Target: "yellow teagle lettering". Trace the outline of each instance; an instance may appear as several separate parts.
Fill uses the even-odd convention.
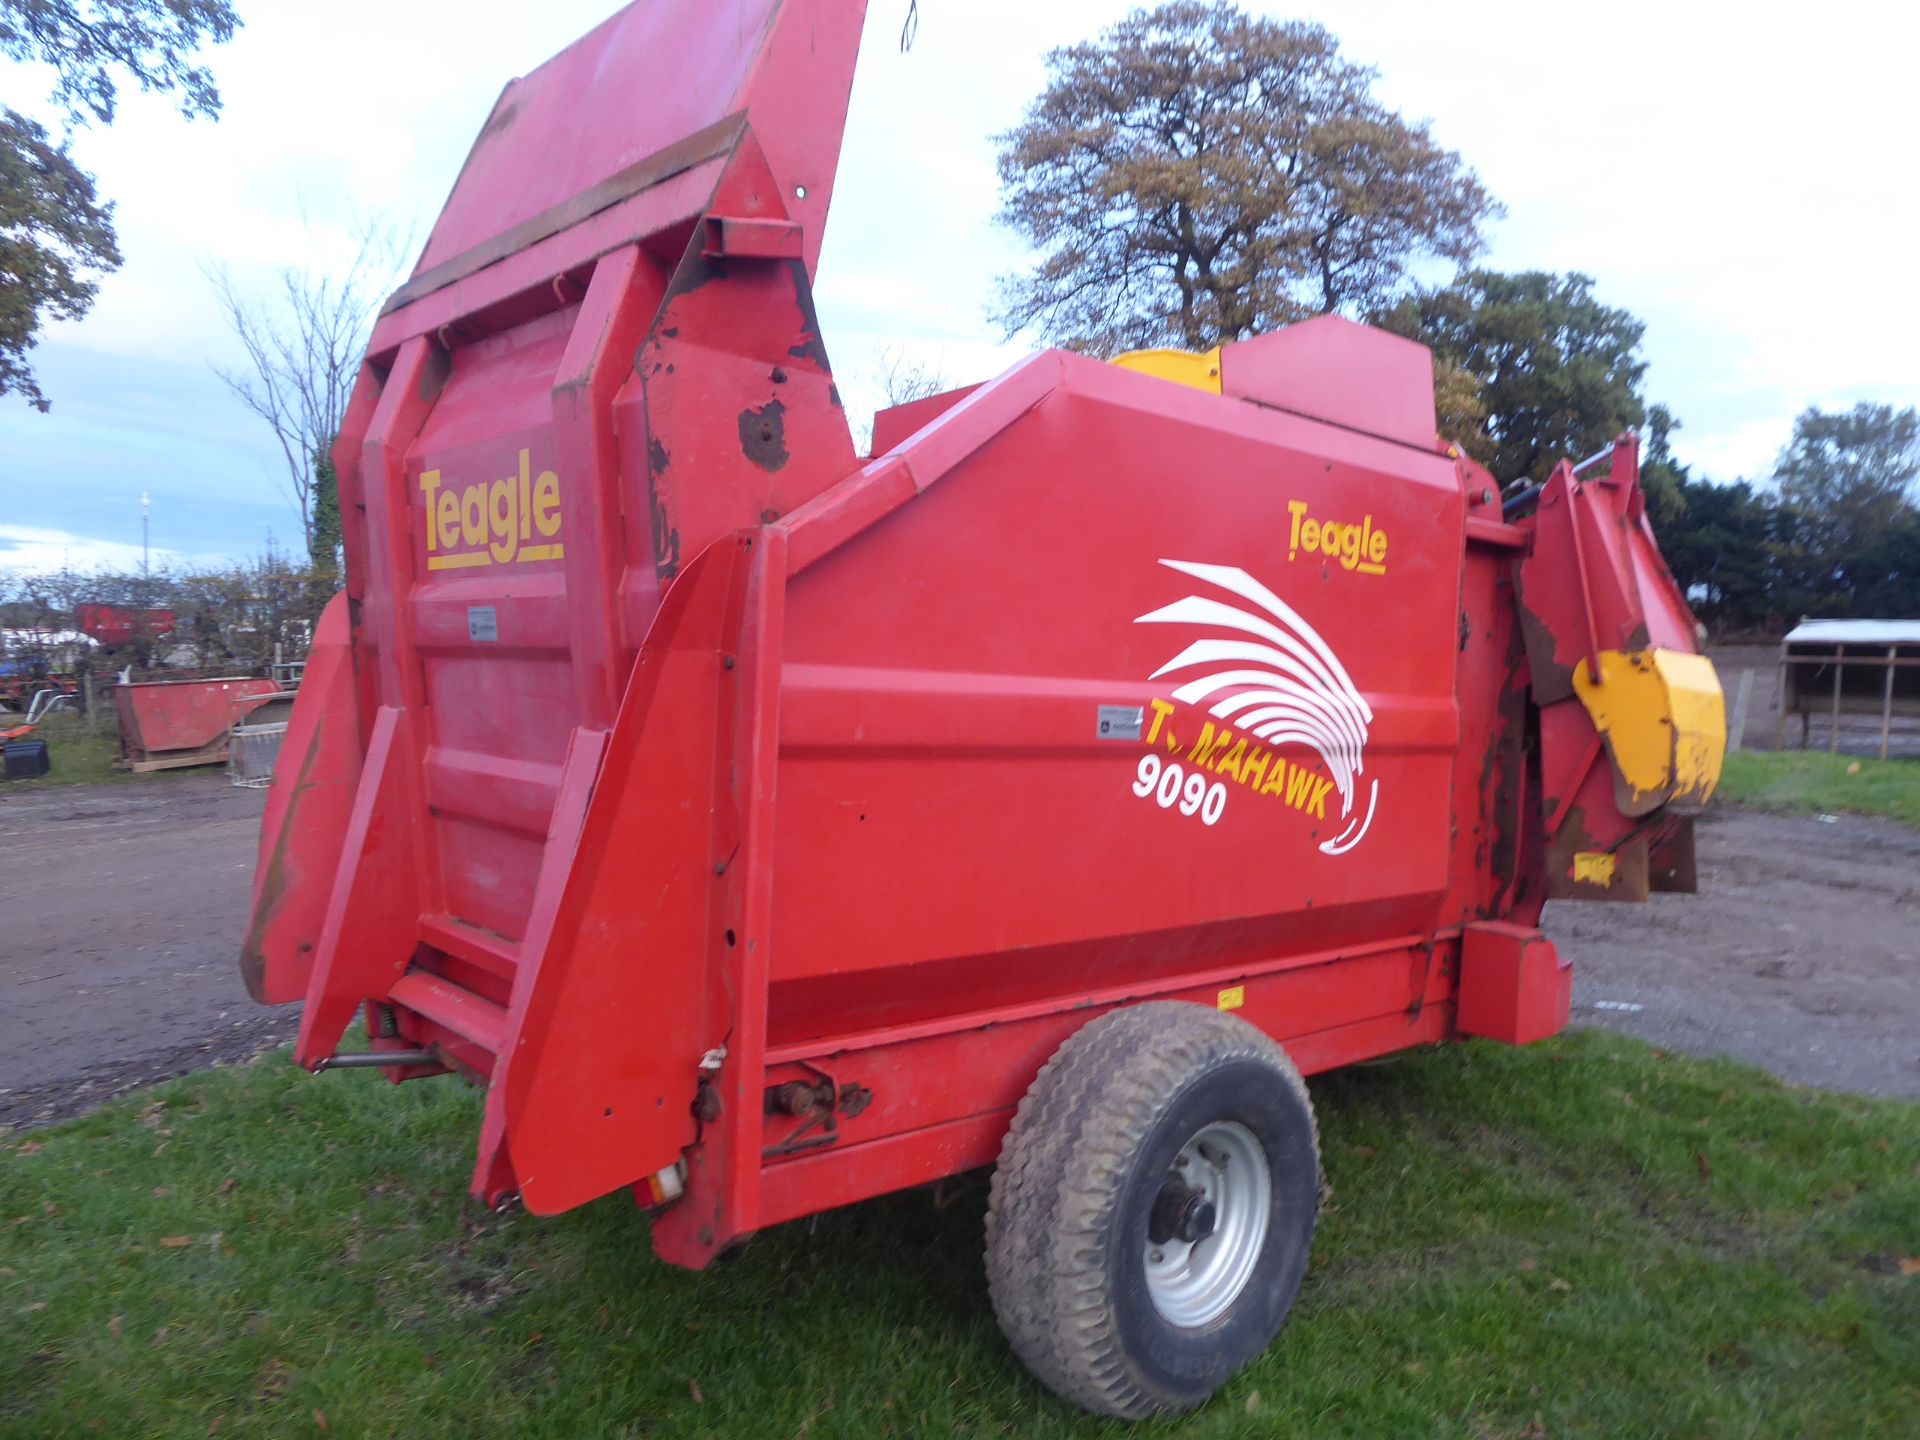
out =
[[[1311,793],[1314,778],[1311,773],[1297,766],[1290,767],[1285,797],[1286,803],[1297,809],[1305,809],[1308,798]]]
[[[1240,767],[1238,778],[1242,783],[1257,790],[1258,783],[1265,774],[1271,757],[1264,749],[1256,748]]]
[[[1288,559],[1294,561],[1303,550],[1310,555],[1318,554],[1338,563],[1343,569],[1368,574],[1384,574],[1388,544],[1385,532],[1374,528],[1371,515],[1365,515],[1357,522],[1311,517],[1307,502],[1296,500],[1288,503],[1289,519]]]
[[[427,546],[430,553],[437,549],[435,527],[432,521],[435,510],[435,497],[440,484],[441,472],[435,469],[423,471],[420,477],[420,483],[423,494],[423,509],[430,522],[426,525],[427,537]]]
[[[1221,778],[1234,780],[1259,795],[1279,797],[1285,805],[1305,815],[1325,821],[1327,798],[1335,788],[1335,782],[1282,757],[1237,734],[1230,725],[1217,725],[1212,720],[1202,722],[1202,731],[1182,759],[1197,770],[1210,770]],[[1177,708],[1173,703],[1155,699],[1148,701],[1154,715],[1144,738],[1148,745],[1158,744],[1163,736],[1169,753],[1179,754],[1169,722]]]
[[[1202,768],[1211,768],[1215,755],[1227,746],[1231,738],[1231,732],[1223,729],[1217,735],[1211,721],[1203,722],[1203,731],[1186,757],[1188,761]]]
[[[495,562],[506,563],[512,560],[519,547],[518,491],[516,477],[510,476],[492,483],[489,493],[488,517],[491,537],[489,550]]]
[[[460,543],[460,503],[458,495],[453,490],[444,490],[439,493],[437,510],[429,530],[431,535],[438,535],[440,550],[451,550]]]
[[[487,487],[483,484],[477,484],[467,488],[462,492],[460,506],[460,519],[462,540],[469,546],[479,546],[487,541],[487,525],[486,516]]]
[[[565,551],[558,539],[564,520],[559,476],[550,469],[534,475],[530,448],[520,447],[516,462],[503,477],[463,485],[449,480],[441,468],[423,470],[419,477],[424,535],[430,571],[562,559]]]
[[[519,452],[518,481],[518,508],[520,519],[519,539],[523,541],[532,538],[532,512],[530,466],[530,451],[523,447]]]
[[[1237,739],[1230,753],[1213,767],[1218,775],[1238,780],[1241,774],[1240,767],[1247,749],[1247,742],[1243,739]]]
[[[533,507],[534,525],[542,536],[550,538],[557,534],[561,525],[561,516],[559,512],[559,484],[557,475],[551,469],[540,473],[533,486]]]
[[[1164,720],[1173,713],[1176,707],[1172,704],[1156,698],[1150,700],[1149,705],[1153,712],[1153,718],[1144,742],[1151,745],[1156,742]]]

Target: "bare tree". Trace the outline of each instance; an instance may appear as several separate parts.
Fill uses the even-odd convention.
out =
[[[865,383],[880,393],[882,408],[889,408],[932,396],[952,387],[939,366],[910,359],[905,344],[892,343],[874,350],[869,363]],[[862,451],[871,449],[873,417],[869,416],[864,427],[856,426],[855,439]]]
[[[901,405],[932,396],[950,388],[950,383],[937,365],[930,366],[922,362],[910,360],[903,345],[893,344],[884,347],[877,353],[875,367],[887,407]]]
[[[334,273],[319,273],[290,265],[279,271],[277,292],[265,303],[243,294],[225,263],[214,262],[205,267],[229,324],[247,356],[246,367],[214,370],[235,396],[272,429],[285,463],[285,490],[300,512],[306,547],[317,569],[333,571],[338,543],[338,516],[329,451],[347,407],[377,308],[393,282],[405,241],[391,225],[372,221],[357,230],[351,259]]]

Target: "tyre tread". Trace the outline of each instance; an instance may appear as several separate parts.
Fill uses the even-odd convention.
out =
[[[1282,1047],[1240,1018],[1185,1002],[1151,1002],[1107,1013],[1070,1036],[1044,1066],[1016,1110],[992,1179],[986,1223],[986,1264],[992,1308],[1015,1353],[1050,1389],[1087,1410],[1131,1419],[1188,1409],[1204,1400],[1158,1394],[1134,1368],[1120,1343],[1104,1260],[1132,1157],[1157,1120],[1167,1096],[1205,1068],[1242,1057],[1272,1063],[1302,1103],[1310,1122],[1315,1169],[1319,1168],[1319,1137],[1305,1083]]]

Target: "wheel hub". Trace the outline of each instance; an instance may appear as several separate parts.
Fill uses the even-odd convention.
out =
[[[1163,1185],[1155,1201],[1149,1224],[1149,1239],[1160,1246],[1175,1239],[1190,1244],[1206,1239],[1213,1233],[1217,1219],[1217,1210],[1203,1190],[1187,1184],[1176,1176],[1170,1176]]]
[[[1206,1325],[1230,1308],[1247,1286],[1258,1264],[1273,1217],[1272,1177],[1264,1149],[1250,1130],[1236,1122],[1224,1121],[1205,1126],[1186,1143],[1154,1198],[1145,1239],[1145,1268],[1148,1292],[1156,1309],[1169,1323],[1186,1329]]]

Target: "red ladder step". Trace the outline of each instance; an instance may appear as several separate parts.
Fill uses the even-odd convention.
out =
[[[505,1045],[507,1010],[438,975],[416,968],[403,975],[391,988],[389,1000],[492,1055],[497,1055]]]
[[[517,943],[496,933],[469,924],[452,915],[433,915],[421,918],[420,937],[426,944],[510,983],[518,968],[520,951]]]

